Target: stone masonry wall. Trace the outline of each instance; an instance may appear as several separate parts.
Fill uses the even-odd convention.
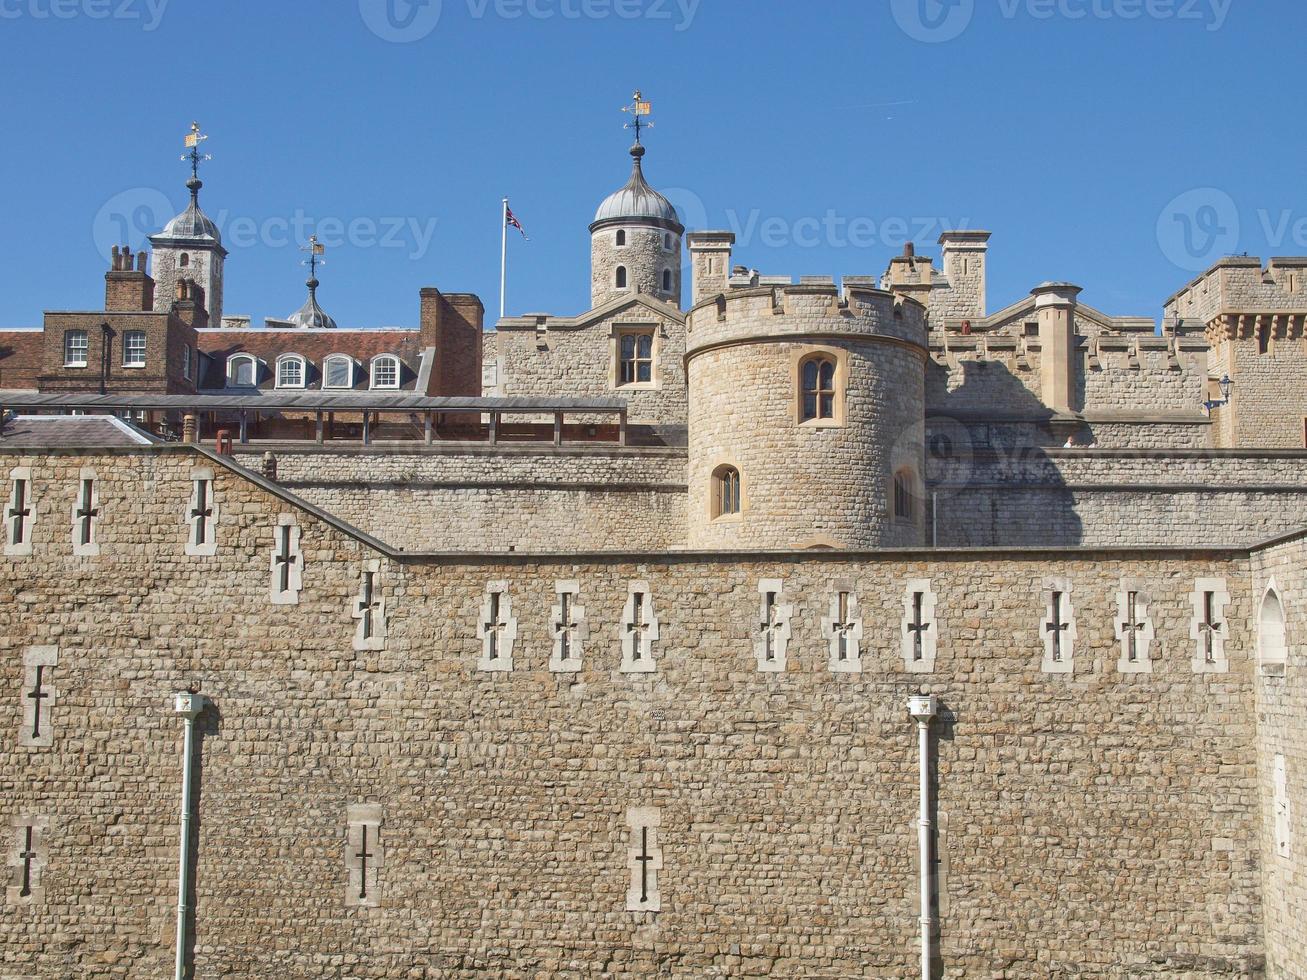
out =
[[[941,546],[1049,545],[1204,546],[1213,543],[1250,545],[1307,525],[1307,493],[1302,484],[1303,453],[1265,453],[1149,452],[1022,449],[972,457],[929,458],[928,491],[934,495],[936,539]]]
[[[1272,581],[1278,589],[1286,617],[1287,662],[1280,671],[1258,670],[1256,685],[1258,729],[1258,778],[1261,790],[1261,856],[1268,977],[1307,977],[1307,945],[1302,938],[1307,915],[1307,698],[1307,603],[1307,541],[1301,535],[1254,555],[1252,598],[1258,603]],[[1275,756],[1284,757],[1289,809],[1290,842],[1287,853],[1280,853],[1275,837],[1276,819]]]
[[[923,688],[939,695],[945,710],[935,740],[943,968],[949,976],[1254,977],[1262,961],[1248,561],[1230,553],[893,553],[424,559],[379,553],[295,504],[192,450],[164,449],[129,454],[8,456],[0,466],[32,465],[37,515],[33,555],[5,558],[0,598],[0,814],[10,874],[19,871],[17,829],[43,818],[41,896],[0,905],[0,975],[159,978],[171,961],[181,729],[169,693],[197,681],[213,704],[199,719],[194,955],[195,977],[435,978],[476,974],[565,976],[910,976],[916,967],[916,738],[904,699]],[[1190,593],[1208,575],[1227,580],[1229,673],[1192,673]],[[25,651],[57,645],[51,746],[19,746]],[[1118,673],[1117,594],[1123,576],[1141,581],[1155,633],[1152,673]],[[933,674],[908,674],[899,654],[905,587],[929,578],[939,643]],[[588,630],[579,674],[550,672],[550,617],[559,580],[575,581]],[[1069,579],[1077,633],[1070,675],[1041,672],[1046,579]],[[627,827],[631,808],[656,808],[660,912],[626,911],[638,843]],[[187,557],[183,519],[195,464],[216,468],[217,555]],[[844,588],[854,591],[863,632],[860,673],[832,673],[821,621]],[[515,628],[511,672],[480,672],[478,627],[490,585],[506,591]],[[303,591],[294,605],[269,602],[273,527],[284,513],[302,529]],[[79,470],[89,464],[101,477],[100,557],[73,559],[67,531]],[[642,588],[660,624],[652,673],[620,672],[623,607]],[[783,671],[757,670],[761,579],[782,579],[790,633]],[[383,649],[355,652],[352,607],[366,563],[375,561],[388,629]],[[371,904],[359,905],[347,865],[358,863],[346,817],[373,813]]]
[[[656,314],[645,306],[631,306],[609,316],[581,323],[542,318],[544,328],[501,320],[492,350],[498,370],[498,393],[509,397],[619,397],[627,399],[631,421],[684,425],[686,412],[685,375],[684,371],[685,327],[673,317]],[[620,387],[616,373],[617,342],[614,336],[623,329],[647,328],[655,328],[654,382]]]
[[[381,540],[406,550],[470,552],[577,550],[681,549],[686,541],[685,450],[524,447],[500,446],[492,448],[439,449],[423,452],[364,451],[352,452],[277,452],[278,482],[304,499]],[[259,470],[261,451],[239,455],[245,465]]]
[[[1256,338],[1225,341],[1231,377],[1235,383],[1232,390],[1231,417],[1235,444],[1300,449],[1307,445],[1307,343],[1302,339],[1272,341],[1266,353],[1260,353]]]

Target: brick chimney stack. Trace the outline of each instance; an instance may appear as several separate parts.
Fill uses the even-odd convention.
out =
[[[202,287],[192,279],[180,279],[176,286],[176,297],[171,310],[184,324],[200,330],[208,326],[209,319],[205,301],[205,293]]]
[[[153,309],[155,283],[146,271],[147,253],[143,251],[136,254],[134,268],[132,251],[128,245],[112,247],[111,268],[106,274],[105,310],[113,312],[143,312]]]
[[[484,309],[479,298],[471,294],[443,294],[432,286],[421,289],[420,322],[421,345],[425,348],[435,348],[435,362],[426,394],[445,396],[457,395],[479,397],[481,393],[482,336]]]

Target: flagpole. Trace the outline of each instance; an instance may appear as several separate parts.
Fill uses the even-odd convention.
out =
[[[506,308],[506,250],[508,215],[508,200],[505,196],[502,202],[501,225],[501,278],[500,301],[500,319],[505,318]]]

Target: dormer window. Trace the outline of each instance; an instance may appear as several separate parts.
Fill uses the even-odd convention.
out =
[[[379,355],[372,360],[371,367],[371,389],[395,389],[399,388],[400,368],[399,359],[393,355]]]
[[[228,358],[227,367],[227,382],[229,387],[253,387],[257,381],[257,363],[254,357],[248,354],[236,354]]]
[[[354,360],[347,355],[337,354],[328,357],[324,364],[324,388],[346,389],[352,388],[354,384]]]
[[[296,354],[286,354],[278,358],[277,365],[277,373],[276,388],[284,388],[301,389],[305,387],[306,377],[306,364],[304,358]]]

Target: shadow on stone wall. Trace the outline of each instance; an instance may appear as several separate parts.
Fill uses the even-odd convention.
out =
[[[1074,498],[1046,450],[1064,445],[1070,436],[1083,444],[1088,436],[1080,423],[1060,421],[1006,366],[996,362],[963,362],[963,383],[955,390],[928,404],[926,455],[928,510],[932,521],[926,537],[940,547],[1073,546],[1083,543],[1084,531]],[[928,390],[939,393],[947,371],[932,362]]]

